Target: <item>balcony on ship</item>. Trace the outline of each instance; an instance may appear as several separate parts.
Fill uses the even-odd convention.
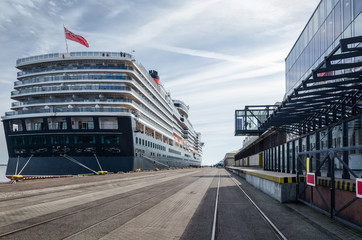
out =
[[[24,87],[29,86],[33,86],[45,83],[45,84],[62,83],[67,83],[78,82],[81,80],[85,82],[89,80],[89,82],[101,81],[105,81],[110,83],[114,83],[114,80],[127,80],[129,81],[133,79],[125,73],[98,73],[100,72],[93,73],[89,73],[89,71],[86,73],[72,73],[68,72],[63,74],[46,76],[41,76],[31,77],[18,81],[14,82],[14,88]]]
[[[54,98],[52,99],[44,99],[32,100],[20,102],[13,102],[12,105],[11,109],[14,110],[19,110],[23,108],[36,107],[52,106],[68,104],[81,105],[81,104],[94,105],[99,103],[108,104],[132,103],[134,101],[133,100],[126,98],[109,98],[105,99],[87,98]]]
[[[28,95],[49,94],[60,93],[64,93],[65,91],[70,92],[78,93],[80,91],[85,91],[89,92],[96,91],[108,92],[117,91],[131,91],[131,87],[127,87],[123,84],[103,85],[105,84],[93,84],[91,85],[81,85],[71,86],[65,85],[61,86],[45,87],[40,87],[26,88],[21,90],[13,91],[11,92],[11,96],[12,98],[16,96],[21,96],[23,97]]]
[[[59,95],[76,94],[81,93],[78,91],[87,91],[86,94],[95,93],[101,91],[102,93],[106,92],[109,94],[125,94],[130,93],[130,96],[127,97],[143,102],[145,97],[149,102],[153,103],[152,105],[143,103],[148,107],[159,114],[167,118],[171,118],[170,114],[160,107],[159,102],[155,102],[155,99],[136,82],[132,81],[127,84],[99,84],[85,85],[69,86],[67,85],[51,87],[40,87],[26,88],[12,92],[12,99],[21,101],[20,100],[26,97],[36,96],[40,94],[43,95],[52,95],[56,94]],[[14,106],[25,105],[19,103],[19,104]]]
[[[53,74],[51,75],[57,74],[61,74],[65,72],[67,73],[80,72],[80,73],[85,72],[119,72],[119,70],[123,70],[122,71],[126,70],[133,71],[134,69],[133,67],[125,64],[126,65],[120,65],[112,64],[114,65],[93,64],[95,65],[87,64],[81,65],[77,64],[77,65],[55,66],[48,67],[44,68],[34,68],[30,70],[26,70],[18,72],[17,76],[19,80],[28,77],[42,75]]]

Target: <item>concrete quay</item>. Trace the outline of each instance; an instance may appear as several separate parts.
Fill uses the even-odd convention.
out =
[[[258,189],[269,195],[281,203],[292,202],[296,202],[296,184],[297,180],[296,178],[296,174],[290,174],[286,173],[265,171],[259,168],[228,167],[227,169],[235,174],[240,176],[244,178],[249,183]]]
[[[24,181],[17,184],[0,184],[0,239],[162,239],[213,239],[249,239],[281,239],[278,231],[287,239],[361,239],[361,233],[340,224],[317,212],[302,205],[293,203],[282,204],[252,186],[243,179],[223,169],[209,168],[185,169],[119,174]],[[272,222],[277,231],[267,223],[261,212]],[[251,200],[258,206],[259,210],[251,204]]]

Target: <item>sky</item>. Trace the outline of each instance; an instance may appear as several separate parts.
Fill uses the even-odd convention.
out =
[[[63,25],[76,34],[83,36],[89,43],[89,49],[75,42],[68,41],[69,51],[101,51],[134,53],[135,57],[146,69],[158,71],[162,83],[173,99],[183,100],[189,107],[189,118],[195,129],[202,134],[202,140],[205,144],[203,151],[203,166],[219,162],[227,153],[241,148],[243,137],[234,136],[234,114],[236,109],[243,109],[245,105],[269,105],[282,100],[285,93],[285,59],[317,6],[320,0],[154,0],[53,0],[0,0],[0,85],[0,115],[4,116],[10,109],[11,103],[10,94],[13,89],[17,71],[15,67],[16,59],[29,56],[66,51]],[[8,158],[3,127],[0,126],[0,163],[6,163]]]

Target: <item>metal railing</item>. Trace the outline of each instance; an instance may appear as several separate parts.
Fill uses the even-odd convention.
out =
[[[344,172],[347,172],[357,179],[358,177],[357,173],[348,166],[348,161],[342,159],[341,156],[347,156],[342,153],[348,153],[348,151],[362,151],[362,145],[345,147],[336,148],[332,148],[321,150],[306,151],[298,153],[297,164],[297,200],[318,210],[333,218],[334,218],[362,231],[362,228],[339,217],[340,213],[349,207],[360,198],[356,197],[353,198],[337,209],[336,208],[336,199],[338,198],[340,203],[345,198],[338,195],[342,193],[336,193],[336,185],[337,180],[335,171],[336,169],[335,163],[336,161],[343,165]],[[328,172],[327,173],[327,177],[323,177],[324,182],[329,189],[329,197],[325,190],[323,191],[320,190],[321,187],[318,183],[318,179],[321,178],[321,170],[324,165],[327,165]],[[321,162],[316,162],[316,168],[314,172],[309,172],[309,167],[313,162],[314,156],[326,153],[326,155]],[[315,178],[314,179],[315,186],[307,185],[307,173],[314,173]],[[356,190],[356,184],[348,180],[343,180],[344,187],[348,185],[348,189],[354,191]],[[313,196],[314,189],[317,192],[319,197],[323,204],[322,206],[315,204],[315,196]],[[308,197],[306,197],[308,187],[310,187],[310,193],[308,193]],[[305,200],[309,197],[309,201]],[[323,208],[328,210],[327,211],[323,210]],[[329,204],[327,200],[327,199],[329,199]]]
[[[131,110],[122,108],[121,107],[113,108],[108,108],[103,107],[103,108],[92,107],[92,108],[81,107],[79,108],[54,108],[44,109],[24,110],[8,112],[5,113],[5,116],[13,116],[25,114],[47,113],[51,113],[74,112],[131,112]]]
[[[75,66],[70,66],[56,67],[54,66],[47,68],[34,69],[26,71],[22,71],[17,73],[17,76],[20,77],[31,74],[42,73],[51,72],[53,73],[58,71],[61,73],[64,71],[70,72],[68,71],[88,70],[86,71],[93,70],[129,70],[133,71],[134,69],[133,67],[127,66],[118,66],[98,65],[91,65],[87,66],[83,65],[77,65]]]
[[[72,57],[76,58],[89,57],[97,57],[118,58],[123,58],[132,59],[132,55],[128,53],[120,52],[108,52],[102,51],[104,52],[70,52],[67,58]],[[68,54],[66,53],[49,53],[51,54],[46,54],[28,57],[24,58],[20,58],[16,61],[16,65],[19,65],[34,62],[42,61],[50,59],[63,59],[63,55],[64,57]]]
[[[56,91],[82,91],[99,90],[103,90],[101,91],[108,90],[116,90],[131,91],[131,88],[129,87],[124,86],[120,85],[115,85],[109,86],[97,84],[93,84],[91,85],[87,85],[69,86],[63,85],[65,86],[47,87],[40,87],[28,88],[21,90],[17,91],[13,91],[11,92],[11,96],[16,96],[24,94],[33,93],[58,92]]]
[[[81,80],[131,80],[133,79],[125,74],[102,73],[80,73],[76,74],[69,73],[62,75],[56,75],[41,77],[35,77],[20,81],[16,81],[13,86],[19,86],[27,84],[42,83],[58,81],[62,81],[62,82],[66,81]]]
[[[14,102],[12,103],[12,107],[19,107],[38,104],[44,105],[54,103],[80,103],[116,103],[127,102],[131,103],[134,102],[130,99],[125,98],[113,99],[91,99],[79,98],[75,98],[73,99],[49,99],[43,100],[45,99],[39,100],[32,100],[24,102]]]

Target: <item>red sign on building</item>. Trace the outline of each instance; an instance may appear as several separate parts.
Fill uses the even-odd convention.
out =
[[[314,186],[316,185],[315,180],[315,173],[307,173],[307,185]]]
[[[357,178],[356,181],[356,195],[358,198],[362,198],[362,178]]]

